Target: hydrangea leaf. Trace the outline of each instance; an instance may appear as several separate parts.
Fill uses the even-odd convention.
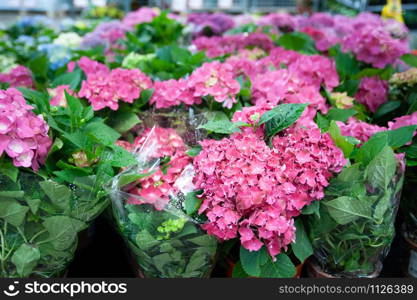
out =
[[[232,275],[233,278],[246,278],[250,276],[244,271],[244,270],[240,261],[238,261],[234,266],[233,268]]]
[[[86,228],[86,224],[76,219],[71,218],[63,215],[64,216],[53,216],[45,218],[43,224],[47,230],[49,234],[49,238],[52,244],[56,250],[62,251],[68,249],[74,245],[78,232],[85,228]]]
[[[313,249],[304,227],[303,223],[300,218],[295,221],[296,231],[296,239],[295,243],[291,244],[292,249],[295,255],[299,260],[300,262],[304,262],[307,258],[313,254]]]
[[[67,186],[59,184],[53,181],[49,180],[45,181],[39,182],[39,185],[54,205],[55,205],[64,211],[65,211],[70,209],[71,191]]]
[[[62,74],[55,78],[51,83],[52,87],[56,88],[57,86],[64,85],[69,85],[71,90],[76,90],[80,84],[82,77],[82,73],[81,69],[78,69],[72,72]]]
[[[202,199],[197,197],[197,195],[201,194],[201,191],[192,191],[194,192],[190,192],[185,195],[185,199],[184,203],[185,209],[187,214],[190,215],[194,214],[199,208],[201,204],[202,200]]]
[[[269,257],[267,262],[262,266],[261,271],[260,277],[267,278],[289,278],[294,277],[296,273],[296,269],[290,258],[285,254],[281,253],[276,256],[274,261]]]
[[[400,59],[407,64],[412,67],[417,67],[417,56],[412,54],[404,54]]]
[[[287,128],[297,121],[303,112],[305,108],[310,104],[306,103],[303,103],[301,104],[282,104],[277,106],[271,110],[266,112],[262,115],[260,119],[259,124],[265,124],[265,135],[268,137],[272,137],[281,131]]]
[[[262,265],[266,263],[268,259],[268,254],[264,246],[260,250],[256,251],[250,251],[245,248],[242,245],[240,248],[240,259],[241,265],[244,271],[251,276],[258,277],[261,275],[261,269]]]
[[[349,158],[351,154],[354,149],[354,144],[348,141],[341,133],[340,129],[337,125],[335,121],[331,121],[330,125],[329,130],[330,135],[335,143],[343,152],[345,157]]]
[[[328,120],[332,120],[345,122],[351,117],[356,114],[357,114],[357,111],[354,109],[347,109],[331,108],[326,116]]]

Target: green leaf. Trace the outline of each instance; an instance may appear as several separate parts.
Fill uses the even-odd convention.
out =
[[[295,255],[299,260],[302,263],[310,256],[313,254],[313,249],[302,222],[301,219],[296,219],[295,223],[296,231],[296,239],[295,243],[291,244],[292,249]]]
[[[345,122],[351,117],[356,114],[357,114],[357,111],[354,109],[347,109],[331,108],[326,116],[328,120],[333,120],[338,121]]]
[[[192,148],[187,151],[186,152],[187,155],[191,157],[196,157],[200,153],[202,149],[201,145],[198,145]]]
[[[108,161],[111,166],[118,167],[125,167],[132,166],[138,164],[137,159],[134,154],[119,146],[115,145],[113,145],[110,149],[106,149],[105,154],[103,154],[105,161]]]
[[[111,146],[113,146],[115,142],[119,139],[120,135],[117,131],[112,128],[101,122],[92,122],[86,126],[86,130],[87,134],[94,138],[97,142],[99,142],[104,145]]]
[[[29,208],[21,205],[15,200],[2,199],[0,202],[0,218],[5,219],[3,220],[17,227],[21,225],[23,222],[25,218],[26,214],[29,210]]]
[[[46,78],[47,77],[48,65],[48,59],[46,55],[38,55],[34,57],[28,62],[28,65],[29,69],[33,72],[35,76],[40,76],[38,77]]]
[[[324,116],[319,112],[316,115],[315,121],[317,125],[322,131],[323,132],[327,131],[330,125],[330,121]]]
[[[40,252],[38,248],[34,245],[22,244],[14,253],[11,259],[12,262],[16,267],[17,272],[20,277],[27,277],[30,275],[40,259]]]
[[[160,242],[155,239],[147,230],[141,230],[136,236],[136,243],[138,247],[144,251],[147,251],[155,246],[160,244]]]
[[[400,59],[407,64],[412,67],[417,67],[417,56],[412,54],[404,54]]]
[[[322,202],[327,208],[329,213],[334,220],[338,223],[344,225],[354,221],[360,218],[372,219],[371,216],[371,212],[368,203],[364,202],[357,198],[351,197],[344,196],[331,200]]]
[[[0,173],[8,177],[14,182],[16,182],[19,173],[19,169],[13,165],[13,164],[10,160],[6,159],[0,159]]]
[[[296,269],[290,258],[285,254],[281,253],[276,256],[276,260],[272,261],[270,257],[267,262],[262,266],[261,273],[260,277],[267,278],[289,278],[294,277],[296,273]]]
[[[123,187],[139,179],[152,175],[155,171],[151,172],[138,174],[121,174],[118,183],[118,187]]]
[[[285,49],[298,51],[307,54],[317,54],[318,52],[315,46],[315,42],[314,41],[311,37],[304,33],[298,32],[294,32],[292,33],[288,33],[284,34],[278,39],[277,44]]]
[[[119,110],[112,115],[110,122],[110,126],[121,134],[126,132],[133,128],[136,125],[140,123],[140,120],[136,114],[130,111],[121,111]]]
[[[329,49],[329,54],[334,57],[336,64],[336,68],[338,72],[342,77],[351,76],[355,75],[359,70],[359,65],[357,61],[351,54],[342,52],[339,45],[338,45]]]
[[[259,124],[265,124],[265,133],[267,137],[272,137],[281,131],[287,128],[297,121],[303,112],[305,108],[310,104],[307,103],[300,104],[282,104],[277,106],[271,110],[266,112],[261,116]]]
[[[400,107],[401,105],[401,101],[388,101],[379,106],[378,108],[374,115],[374,118],[377,119],[382,117],[394,111]]]
[[[25,193],[23,192],[25,191],[0,191],[0,197],[12,198],[19,199],[23,197]]]
[[[384,220],[384,216],[387,210],[391,207],[392,207],[391,199],[392,195],[391,193],[386,192],[378,201],[376,205],[374,210],[373,217],[376,221],[377,224],[381,224]]]
[[[395,174],[397,166],[397,162],[393,150],[389,146],[385,146],[377,156],[371,161],[367,167],[365,172],[367,181],[373,186],[381,189],[386,190],[389,184],[392,180]]]
[[[25,199],[28,204],[29,207],[33,214],[36,214],[41,203],[41,201],[42,200],[38,199],[27,198]]]
[[[54,79],[51,84],[54,88],[61,85],[69,85],[71,90],[76,90],[78,87],[81,81],[82,77],[82,71],[78,69],[72,72],[62,74]]]
[[[79,123],[79,121],[83,112],[83,106],[80,100],[77,98],[71,95],[65,90],[64,92],[67,104],[67,111],[70,117],[72,125],[78,127]]]
[[[45,181],[39,182],[39,185],[54,205],[55,205],[64,211],[70,210],[71,191],[67,186],[59,184],[53,181],[49,180]]]
[[[238,261],[234,266],[233,268],[232,275],[233,278],[246,278],[250,276],[244,271],[244,270],[240,261]]]
[[[238,126],[234,123],[230,121],[228,117],[222,112],[217,112],[217,111],[212,113],[208,119],[208,122],[204,124],[200,125],[199,125],[197,129],[204,129],[210,132],[222,134],[231,134],[235,132],[239,132],[240,130]]]
[[[25,99],[29,100],[29,102],[35,105],[37,109],[36,108],[35,113],[39,114],[49,112],[50,108],[49,96],[47,94],[37,91],[30,89],[24,88],[20,87],[22,88],[18,88],[18,89],[23,95]]]
[[[202,199],[197,197],[200,193],[201,195],[201,191],[192,191],[194,192],[190,192],[185,195],[185,199],[184,204],[186,212],[189,215],[191,215],[198,211],[202,201]]]
[[[67,216],[52,216],[44,219],[43,225],[47,230],[49,234],[49,238],[55,250],[66,250],[72,247],[76,241],[77,236],[78,232],[86,228],[86,224],[76,219],[71,218]]]
[[[337,146],[343,151],[345,158],[349,158],[351,154],[354,149],[355,145],[347,140],[341,133],[340,129],[334,120],[330,122],[329,132],[332,139],[336,145]]]
[[[242,245],[240,248],[240,260],[242,267],[245,272],[246,273],[251,276],[258,277],[261,275],[261,268],[268,260],[268,254],[264,246],[260,250],[256,251],[250,251],[245,248]]]

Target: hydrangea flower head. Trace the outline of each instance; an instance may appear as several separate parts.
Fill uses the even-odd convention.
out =
[[[23,66],[18,66],[12,69],[11,69],[9,73],[4,74],[0,74],[0,82],[4,82],[9,83],[10,87],[25,87],[30,88],[34,87],[34,83],[32,77],[32,72],[27,68]]]
[[[369,140],[369,138],[378,132],[387,130],[387,128],[376,125],[371,124],[358,120],[354,117],[350,117],[347,123],[345,123],[338,121],[336,122],[340,129],[342,135],[346,136],[350,136],[355,138],[364,143]]]
[[[371,112],[376,112],[377,108],[388,100],[388,85],[387,81],[383,80],[376,76],[373,77],[364,77],[361,81],[357,92],[355,97],[358,101],[366,106]]]
[[[182,103],[187,105],[200,104],[202,98],[193,96],[193,92],[188,86],[188,82],[184,79],[180,79],[178,80],[172,79],[165,81],[158,81],[154,83],[154,92],[149,102],[154,105],[158,109],[163,108],[167,108],[180,105]]]
[[[0,157],[5,153],[13,160],[13,164],[17,167],[30,167],[35,171],[39,169],[40,164],[43,164],[45,160],[52,142],[48,135],[49,127],[41,115],[37,116],[32,111],[32,107],[28,105],[22,95],[17,89],[10,88],[6,90],[0,90]]]
[[[216,236],[220,241],[240,237],[241,245],[250,251],[257,251],[264,245],[273,258],[295,240],[295,230],[293,217],[299,215],[302,208],[315,200],[323,198],[325,189],[333,173],[340,172],[346,162],[340,149],[336,147],[328,134],[323,134],[317,129],[308,130],[300,127],[292,127],[284,131],[273,139],[271,148],[266,144],[261,135],[254,131],[245,130],[220,140],[207,139],[201,142],[202,150],[194,160],[194,166],[196,170],[195,187],[203,190],[203,201],[199,211],[207,216],[209,222],[202,226],[210,234]],[[251,108],[235,114],[234,120],[244,120],[254,123],[263,110]]]
[[[212,96],[215,101],[222,103],[224,107],[231,108],[236,101],[235,96],[240,92],[240,84],[234,77],[234,71],[232,65],[225,63],[221,63],[215,60],[214,62],[206,63],[195,70],[190,76],[188,80],[188,84],[189,88],[193,89],[193,96],[197,97]]]

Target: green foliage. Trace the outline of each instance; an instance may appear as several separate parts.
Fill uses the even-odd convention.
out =
[[[315,42],[314,41],[311,37],[306,34],[299,32],[294,32],[292,33],[286,33],[284,34],[278,39],[277,44],[282,47],[289,50],[293,50],[306,54],[318,54],[318,52],[315,46]]]
[[[125,205],[123,209],[129,218],[125,218],[117,211],[115,211],[116,220],[122,233],[125,237],[141,270],[146,277],[169,278],[177,278],[208,277],[214,264],[214,260],[217,249],[217,243],[214,237],[208,235],[193,221],[186,217],[181,217],[179,211],[157,211],[150,205],[145,204],[141,205]]]

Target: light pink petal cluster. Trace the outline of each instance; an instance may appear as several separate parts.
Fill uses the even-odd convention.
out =
[[[385,80],[383,80],[376,76],[373,77],[366,77],[362,78],[357,92],[355,97],[358,101],[366,106],[371,112],[376,112],[377,108],[388,100],[388,82]]]
[[[13,160],[13,164],[17,167],[30,167],[35,171],[39,169],[40,164],[43,164],[45,160],[52,142],[48,135],[49,127],[41,115],[35,115],[32,111],[33,108],[27,104],[21,93],[16,88],[10,88],[6,90],[0,90],[0,157],[5,153]]]
[[[104,65],[86,58],[79,61],[79,66],[83,69],[86,74],[87,79],[82,82],[81,89],[77,96],[86,98],[91,104],[94,110],[100,110],[106,107],[108,107],[113,110],[117,110],[119,106],[119,101],[130,103],[133,103],[135,99],[140,97],[142,90],[152,88],[152,80],[139,70],[137,69],[126,69],[118,68],[110,70]]]
[[[131,12],[130,12],[123,18],[122,23],[127,26],[131,28],[133,28],[137,25],[143,23],[147,23],[152,22],[152,21],[155,17],[159,15],[159,11],[155,9],[148,7],[142,7],[135,11]]]
[[[235,96],[240,92],[240,84],[235,78],[235,73],[233,69],[233,66],[227,63],[221,63],[218,61],[209,62],[204,64],[193,72],[188,79],[188,87],[193,90],[193,96],[195,97],[212,96],[215,101],[222,103],[224,107],[231,108],[236,101]]]
[[[118,145],[123,147],[129,151],[137,151],[144,145],[152,145],[156,147],[152,153],[152,157],[156,159],[160,158],[169,157],[170,161],[164,171],[160,165],[150,175],[136,181],[126,192],[133,195],[128,198],[128,203],[133,204],[152,204],[156,209],[161,210],[168,204],[170,195],[176,195],[178,191],[175,183],[186,167],[192,162],[192,158],[185,153],[187,148],[182,139],[174,129],[169,128],[156,127],[152,129],[146,129],[141,135],[137,137],[133,144],[123,141],[118,141]]]
[[[324,189],[333,173],[341,170],[346,162],[340,149],[335,146],[328,134],[321,134],[318,129],[307,130],[300,127],[295,127],[287,130],[273,139],[273,148],[268,147],[261,136],[253,131],[246,130],[221,140],[205,140],[201,142],[202,150],[194,160],[194,165],[196,170],[195,185],[204,191],[202,196],[203,201],[199,211],[207,216],[209,222],[202,226],[210,234],[221,240],[228,240],[239,236],[243,246],[250,251],[258,251],[264,244],[273,258],[295,240],[295,230],[293,217],[299,215],[302,208],[315,200],[320,199],[324,196]],[[254,109],[237,115],[235,119],[251,121],[253,115],[259,113]]]
[[[227,35],[219,37],[218,36],[212,37],[200,37],[194,40],[193,44],[198,50],[202,51],[206,51],[206,55],[211,58],[222,56],[228,54],[232,54],[236,52],[241,49],[250,48],[259,48],[265,51],[268,51],[272,49],[274,45],[271,39],[268,35],[261,33],[252,33],[248,35],[239,34],[237,35]]]
[[[417,112],[415,112],[410,115],[407,115],[396,118],[393,121],[389,122],[388,121],[388,126],[389,130],[393,130],[406,126],[417,125]]]
[[[48,89],[48,92],[51,97],[50,104],[53,106],[57,106],[66,107],[67,105],[66,99],[65,96],[65,90],[68,94],[73,95],[77,94],[71,89],[69,85],[60,85],[53,89]]]
[[[32,72],[27,68],[23,66],[18,66],[16,67],[9,71],[11,72],[5,74],[1,73],[0,74],[0,82],[10,83],[9,84],[10,87],[23,87],[32,88],[34,87],[34,83],[32,77]]]
[[[177,106],[183,103],[187,105],[200,104],[201,102],[201,97],[195,97],[193,94],[193,90],[188,85],[187,80],[183,79],[176,80],[174,79],[164,81],[158,81],[154,83],[154,92],[149,102],[154,105],[158,109],[164,108],[168,108],[173,106]]]
[[[345,136],[350,136],[355,138],[364,143],[369,140],[370,137],[379,132],[387,130],[387,128],[376,125],[371,124],[358,120],[354,117],[350,117],[347,123],[345,123],[338,121],[337,124],[341,130],[341,134]]]

